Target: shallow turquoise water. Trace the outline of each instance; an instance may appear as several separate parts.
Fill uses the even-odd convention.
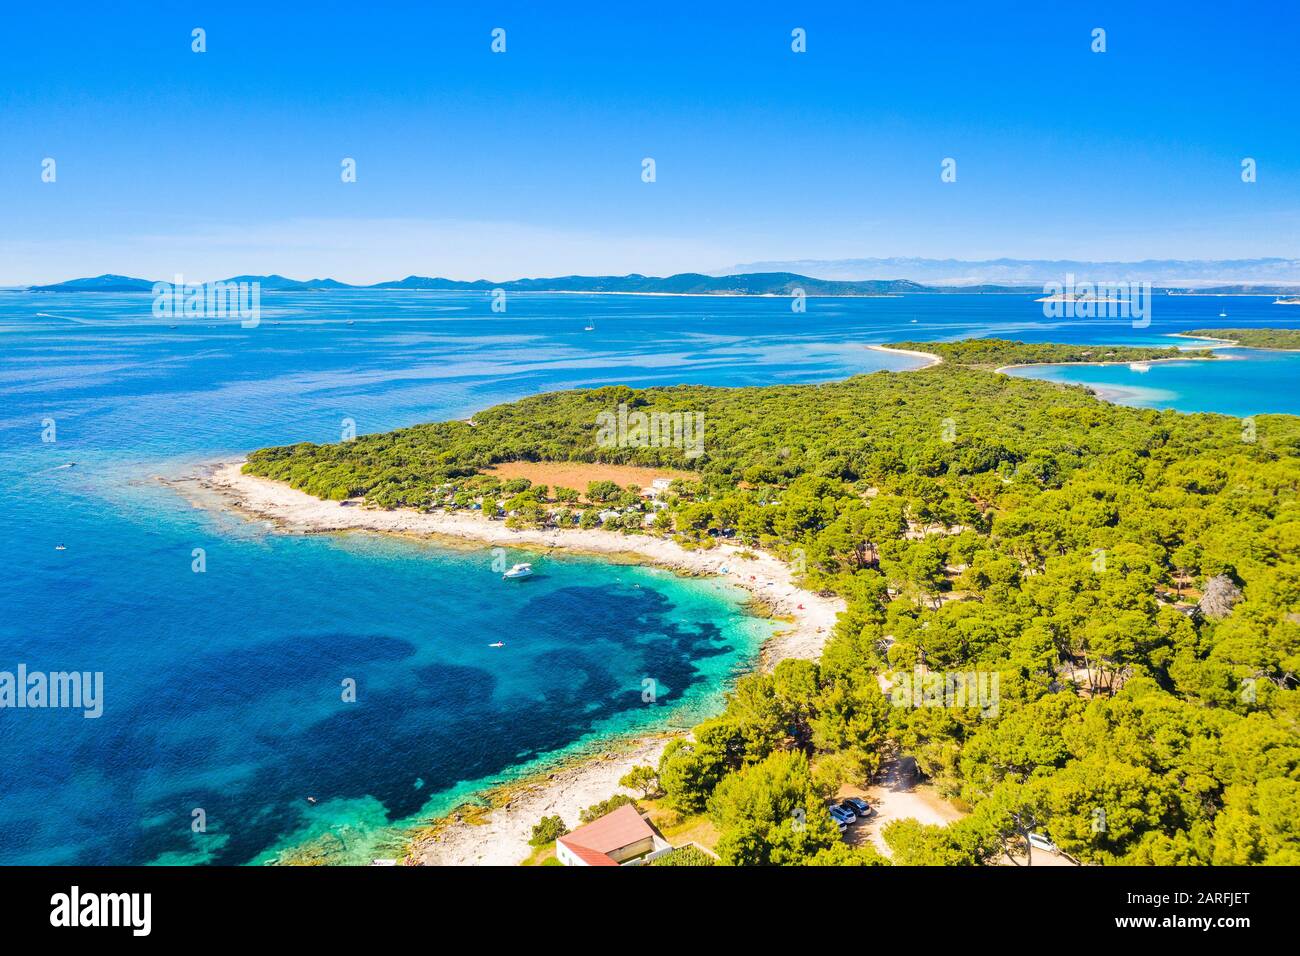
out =
[[[1211,411],[1242,417],[1268,412],[1300,413],[1300,352],[1229,348],[1215,350],[1219,358],[1213,361],[1162,362],[1146,364],[1103,366],[1050,366],[1009,370],[1009,374],[1088,386],[1108,400],[1137,407],[1170,408],[1185,412]]]
[[[344,418],[362,433],[453,416],[537,391],[614,383],[748,385],[824,380],[915,363],[862,348],[863,343],[986,335],[1073,342],[1165,344],[1164,333],[1194,327],[1286,324],[1267,300],[1240,300],[1231,319],[1216,321],[1219,301],[1188,298],[1161,306],[1148,330],[1120,321],[1049,322],[1029,296],[919,296],[902,299],[810,300],[807,314],[792,314],[785,299],[513,295],[506,315],[491,314],[486,295],[352,292],[264,295],[262,326],[246,330],[231,322],[155,321],[148,296],[0,294],[0,479],[3,483],[0,594],[0,669],[104,671],[104,716],[94,721],[68,710],[0,710],[0,863],[254,862],[311,838],[324,837],[344,860],[367,860],[406,821],[444,809],[467,793],[608,737],[667,722],[686,724],[717,707],[726,681],[751,664],[771,626],[738,613],[739,592],[725,585],[581,559],[546,559],[535,579],[505,587],[482,550],[449,551],[391,538],[275,536],[259,525],[195,508],[155,477],[186,475],[196,463],[272,443],[338,440]],[[1140,379],[1152,403],[1233,414],[1296,410],[1296,356],[1243,352],[1239,362],[1156,365]],[[1086,381],[1123,385],[1123,370],[1069,369]],[[207,834],[190,831],[195,808],[206,811]],[[356,703],[340,700],[343,679],[357,681]],[[657,681],[657,703],[641,701],[646,677]],[[194,548],[206,549],[206,572],[191,571]],[[47,419],[55,422],[55,442],[41,441]]]

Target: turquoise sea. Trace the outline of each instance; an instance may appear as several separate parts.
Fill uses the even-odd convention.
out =
[[[1167,333],[1200,327],[1296,326],[1300,312],[1255,297],[1225,300],[1194,297],[1156,299],[1149,329],[1121,320],[1048,321],[1031,296],[918,296],[884,299],[811,299],[801,315],[783,299],[513,295],[504,314],[494,314],[487,295],[351,291],[263,294],[261,325],[245,330],[232,320],[157,320],[145,295],[0,293],[0,564],[0,671],[103,671],[104,715],[86,720],[78,710],[0,710],[0,863],[259,862],[309,842],[350,863],[388,854],[403,826],[447,808],[477,790],[639,729],[688,723],[718,707],[728,682],[751,665],[773,625],[741,613],[742,593],[720,583],[577,558],[544,558],[534,579],[505,586],[488,553],[364,535],[297,537],[195,506],[158,479],[184,476],[201,463],[272,443],[338,440],[345,418],[361,433],[454,416],[539,391],[617,383],[751,385],[829,380],[916,362],[863,349],[864,344],[984,335],[1097,344],[1168,344]],[[1229,349],[1233,361],[1018,371],[1091,386],[1132,404],[1241,415],[1300,411],[1300,355]],[[644,679],[656,681],[657,702],[642,702]],[[192,571],[195,548],[204,549],[206,571]],[[356,702],[341,700],[348,679],[357,682]],[[191,828],[198,808],[206,818],[205,834]]]
[[[1088,386],[1107,400],[1140,407],[1169,408],[1184,412],[1212,411],[1242,418],[1266,412],[1300,413],[1300,366],[1296,352],[1216,347],[1214,362],[1184,361],[1098,366],[1049,366],[1008,370],[1008,374]],[[1287,327],[1274,321],[1270,327]]]

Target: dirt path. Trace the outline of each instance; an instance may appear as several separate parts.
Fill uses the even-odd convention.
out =
[[[850,827],[845,837],[853,845],[864,845],[869,842],[886,857],[893,855],[881,835],[883,829],[891,820],[914,818],[924,824],[946,826],[967,815],[950,801],[939,795],[931,785],[921,782],[913,757],[900,757],[886,762],[878,782],[870,788],[846,788],[838,797],[861,796],[877,811],[873,816]],[[1032,866],[1077,866],[1074,861],[1062,855],[1034,849]],[[1001,866],[1025,865],[1024,855],[1018,855],[1014,863],[1000,852],[989,862]]]
[[[938,795],[930,785],[921,783],[912,757],[900,757],[887,761],[876,784],[865,790],[862,795],[877,812],[867,820],[856,824],[846,834],[852,844],[861,845],[869,841],[887,858],[891,853],[881,834],[885,825],[894,820],[912,818],[924,824],[946,826],[965,815],[948,801]]]

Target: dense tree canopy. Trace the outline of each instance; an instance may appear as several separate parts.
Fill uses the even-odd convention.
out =
[[[586,461],[671,466],[699,477],[674,483],[653,523],[643,523],[635,490],[601,487],[590,492],[636,519],[616,519],[631,533],[674,534],[693,547],[725,535],[797,561],[810,588],[837,591],[848,603],[818,662],[789,662],[738,681],[725,712],[669,746],[657,773],[667,803],[685,813],[710,812],[720,830],[719,856],[732,863],[865,862],[838,849],[820,801],[839,783],[869,779],[889,746],[908,753],[939,787],[972,807],[970,816],[948,828],[896,824],[888,835],[897,862],[986,862],[1016,847],[1034,827],[1084,862],[1300,863],[1300,504],[1300,418],[1259,414],[1248,425],[1226,416],[1125,408],[1100,402],[1084,388],[1013,378],[970,367],[1062,359],[1082,348],[994,342],[909,345],[953,359],[920,372],[870,374],[831,384],[738,389],[610,387],[537,396],[475,414],[474,420],[417,426],[336,445],[297,445],[255,452],[246,469],[327,498],[362,497],[379,507],[466,508],[505,496],[498,480],[480,470],[502,461]],[[704,413],[703,455],[672,446],[597,442],[597,415],[618,409]],[[881,675],[996,674],[996,700],[930,706],[881,692]],[[564,498],[524,488],[512,521],[615,526]],[[1199,613],[1200,591],[1211,578],[1228,580],[1242,596],[1222,617]],[[1130,360],[1124,349],[1096,347],[1074,360]]]
[[[945,361],[964,366],[990,369],[1012,364],[1130,362],[1177,358],[1214,358],[1212,349],[1181,350],[1176,346],[1159,347],[1131,346],[1070,345],[1055,343],[1027,343],[1013,340],[983,338],[941,343],[907,342],[891,344],[892,348],[923,351],[940,356]]]
[[[1183,335],[1230,340],[1244,347],[1281,350],[1293,350],[1300,349],[1300,330],[1259,328],[1249,329],[1203,329],[1186,331]]]

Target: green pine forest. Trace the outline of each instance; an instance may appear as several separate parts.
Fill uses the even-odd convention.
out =
[[[1300,418],[1280,414],[1244,419],[1123,407],[1101,402],[1086,389],[994,374],[992,366],[1038,361],[1136,361],[1165,356],[1161,349],[1084,349],[983,340],[960,343],[899,343],[945,356],[945,363],[909,373],[878,372],[828,384],[740,388],[616,386],[538,395],[476,413],[472,421],[425,424],[330,445],[300,444],[255,451],[245,469],[328,499],[365,498],[370,506],[501,510],[512,523],[618,527],[630,534],[673,535],[687,547],[710,548],[723,536],[771,551],[804,569],[807,588],[840,594],[848,604],[818,661],[788,661],[738,680],[724,712],[670,745],[656,773],[664,803],[683,815],[707,814],[718,829],[718,855],[726,864],[882,864],[875,850],[847,846],[824,812],[825,798],[842,783],[869,780],[889,754],[909,754],[932,783],[971,812],[946,828],[899,820],[884,830],[894,864],[994,864],[1038,830],[1080,862],[1095,864],[1300,864]],[[512,460],[606,462],[680,468],[696,478],[673,481],[663,511],[647,515],[637,488],[552,489],[480,473],[489,465]],[[635,411],[704,413],[704,454],[694,458],[673,447],[601,447],[596,416],[622,404]],[[995,715],[975,706],[898,706],[882,688],[882,673],[997,673],[1000,699]],[[598,508],[620,511],[602,522]]]
[[[1182,334],[1190,336],[1198,336],[1230,340],[1243,347],[1280,350],[1300,350],[1300,330],[1282,329],[1266,329],[1205,329],[1188,331]]]
[[[994,369],[1002,366],[1028,364],[1110,363],[1179,359],[1211,359],[1215,357],[1211,349],[1196,349],[1182,350],[1175,346],[1163,347],[1136,347],[1069,345],[1053,343],[1027,343],[1009,340],[984,338],[941,343],[911,342],[895,343],[889,347],[932,353],[945,361],[973,368]]]

